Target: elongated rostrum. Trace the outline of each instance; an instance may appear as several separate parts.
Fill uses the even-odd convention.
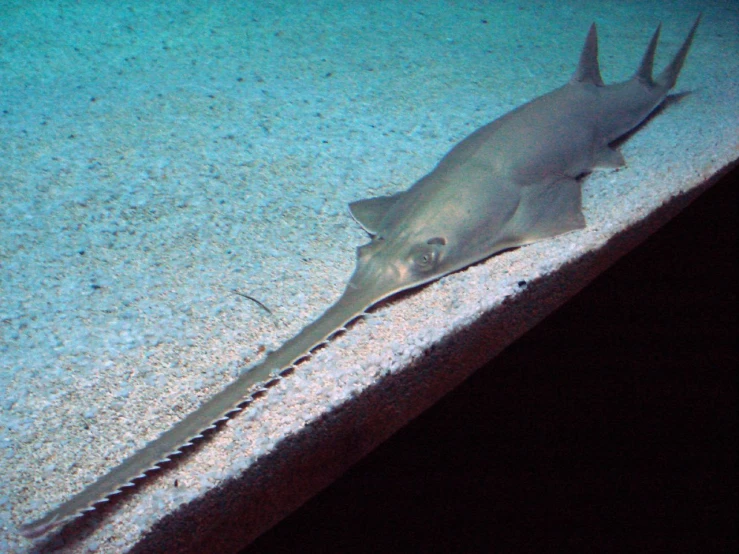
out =
[[[701,17],[697,18],[675,57],[655,79],[651,72],[660,29],[655,30],[636,73],[628,81],[606,86],[600,77],[595,24],[590,29],[575,72],[567,84],[527,103],[480,128],[456,145],[433,170],[406,191],[390,196],[360,200],[349,205],[353,217],[371,236],[371,241],[357,249],[357,266],[342,296],[320,316],[257,365],[245,370],[237,379],[167,431],[67,501],[36,520],[20,527],[24,537],[35,538],[83,514],[147,473],[254,400],[253,396],[293,369],[294,365],[378,302],[398,292],[431,282],[512,247],[517,247],[585,227],[581,203],[582,177],[597,167],[618,167],[626,163],[619,152],[608,146],[643,121],[662,102],[676,82]]]

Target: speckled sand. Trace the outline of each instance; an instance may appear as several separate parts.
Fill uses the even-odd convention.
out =
[[[660,2],[560,2],[529,7],[529,3],[369,2],[241,2],[227,7],[209,2],[32,2],[9,0],[0,5],[0,427],[0,552],[124,552],[166,514],[243,470],[247,496],[253,475],[269,480],[269,470],[252,464],[288,435],[299,449],[302,428],[359,394],[387,373],[402,372],[425,350],[447,336],[465,340],[465,327],[501,311],[500,303],[526,291],[517,282],[552,279],[567,262],[580,259],[580,285],[607,263],[597,255],[610,239],[682,193],[698,187],[737,156],[739,145],[739,15],[712,2],[681,3],[679,8]],[[354,249],[368,239],[346,211],[348,201],[407,189],[470,131],[569,79],[590,21],[598,22],[604,80],[625,80],[634,70],[655,25],[664,22],[657,67],[671,57],[700,10],[704,18],[676,90],[693,92],[672,104],[621,147],[629,167],[590,176],[583,190],[588,229],[501,255],[376,309],[178,464],[154,476],[101,517],[94,515],[35,543],[19,537],[15,527],[65,500],[193,409],[263,354],[299,331],[339,296],[354,266]],[[354,426],[368,437],[337,466],[345,467],[442,391],[440,387],[390,414]],[[253,537],[319,485],[320,480],[259,508],[267,514],[246,533]],[[511,328],[490,335],[514,338],[555,306],[528,304],[524,296]],[[334,444],[329,416],[308,444]],[[448,387],[475,368],[455,368]],[[628,246],[653,228],[648,225],[623,243]],[[256,297],[272,314],[232,290]],[[224,506],[223,519],[239,517]],[[490,344],[488,356],[505,344]]]

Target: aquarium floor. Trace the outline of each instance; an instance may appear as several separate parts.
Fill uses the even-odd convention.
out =
[[[0,133],[0,424],[0,552],[225,552],[237,550],[276,523],[551,312],[709,187],[739,152],[737,14],[728,9],[683,5],[680,13],[663,4],[552,3],[552,7],[510,3],[456,7],[444,2],[382,3],[343,7],[325,0],[288,9],[282,4],[215,6],[210,2],[110,4],[91,2],[30,3],[17,1],[0,8]],[[569,79],[591,20],[599,24],[602,70],[607,83],[631,76],[655,25],[664,22],[656,67],[671,57],[700,9],[705,15],[675,92],[681,93],[620,147],[629,165],[617,171],[595,173],[585,180],[583,199],[588,228],[503,254],[423,288],[384,302],[202,443],[103,508],[36,542],[20,538],[16,527],[65,500],[166,429],[316,317],[338,297],[353,269],[355,248],[368,240],[345,209],[352,200],[402,191],[429,170],[452,145],[478,127]]]

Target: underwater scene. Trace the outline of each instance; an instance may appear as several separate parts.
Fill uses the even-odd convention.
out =
[[[445,338],[464,329],[520,292],[524,285],[594,251],[678,196],[704,189],[739,153],[739,5],[720,1],[528,2],[516,1],[175,1],[0,0],[0,519],[0,552],[128,552],[163,518],[245,472],[265,476],[260,460],[280,444],[386,377],[401,371]],[[444,194],[404,194],[466,136],[522,105],[573,81],[594,87],[626,81],[664,87],[650,99],[617,90],[599,136],[572,153],[578,119],[560,110],[584,106],[578,99],[552,100],[532,116],[568,121],[529,148],[527,132],[512,132],[501,139],[507,160],[539,156],[531,166],[557,178],[559,197],[547,187],[537,193],[526,216],[503,229],[495,246],[484,241],[491,218],[502,217],[504,184],[495,198],[464,192],[462,183],[443,178]],[[218,406],[118,482],[114,480],[48,520],[42,519],[208,401],[259,362],[265,374],[245,383],[242,397],[233,386]],[[458,241],[435,232],[365,275],[354,269],[387,242],[435,219],[455,230]],[[258,399],[163,471],[154,472],[104,509],[89,510],[231,413],[267,382]],[[508,331],[510,341],[540,318],[533,310]],[[253,524],[252,539],[276,522],[277,509]],[[611,149],[608,145],[638,124],[659,104],[658,113]],[[448,166],[465,165],[469,153],[458,149]],[[491,143],[472,139],[469,157]],[[522,187],[537,191],[538,182],[527,173]],[[661,22],[656,52],[647,45]],[[300,362],[275,384],[270,380]],[[400,262],[415,255],[410,271]],[[432,282],[417,293],[401,292]],[[540,216],[547,207],[558,217]]]

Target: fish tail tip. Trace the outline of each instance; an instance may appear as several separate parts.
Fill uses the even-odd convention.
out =
[[[656,80],[656,83],[667,90],[671,89],[675,84],[677,80],[692,43],[694,36],[703,15],[699,14],[693,24],[687,36],[683,42],[680,48],[666,68],[660,73]]]

